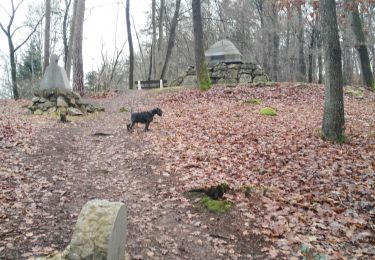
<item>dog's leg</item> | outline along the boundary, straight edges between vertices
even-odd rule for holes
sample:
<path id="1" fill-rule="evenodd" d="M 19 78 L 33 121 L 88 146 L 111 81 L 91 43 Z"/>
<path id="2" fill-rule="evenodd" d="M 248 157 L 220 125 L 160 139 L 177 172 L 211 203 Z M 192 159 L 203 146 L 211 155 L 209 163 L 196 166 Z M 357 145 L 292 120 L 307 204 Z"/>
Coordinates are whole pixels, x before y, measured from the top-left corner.
<path id="1" fill-rule="evenodd" d="M 145 125 L 145 130 L 144 128 L 145 133 L 147 131 L 149 131 L 149 126 L 151 121 L 148 121 Z"/>

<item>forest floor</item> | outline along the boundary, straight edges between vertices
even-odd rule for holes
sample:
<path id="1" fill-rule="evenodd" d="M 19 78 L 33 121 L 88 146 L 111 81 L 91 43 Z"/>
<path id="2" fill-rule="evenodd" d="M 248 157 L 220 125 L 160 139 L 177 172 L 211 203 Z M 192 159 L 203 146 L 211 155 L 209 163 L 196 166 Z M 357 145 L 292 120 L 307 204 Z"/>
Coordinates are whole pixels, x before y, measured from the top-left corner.
<path id="1" fill-rule="evenodd" d="M 73 121 L 64 125 L 52 116 L 23 116 L 22 112 L 29 101 L 0 101 L 0 259 L 27 259 L 61 250 L 68 245 L 80 210 L 88 200 L 98 198 L 124 202 L 127 208 L 128 224 L 127 259 L 298 259 L 305 255 L 309 259 L 343 259 L 347 258 L 372 259 L 375 255 L 375 94 L 365 90 L 360 93 L 345 94 L 346 143 L 333 144 L 320 138 L 324 93 L 323 85 L 284 83 L 269 87 L 215 87 L 205 93 L 195 89 L 181 89 L 142 91 L 132 91 L 88 99 L 92 102 L 105 107 L 106 112 L 79 118 L 68 118 Z M 228 213 L 211 213 L 184 197 L 183 193 L 192 189 L 224 183 L 229 183 L 230 189 L 225 198 L 234 204 Z M 121 106 L 139 111 L 160 107 L 164 112 L 163 117 L 156 116 L 150 126 L 151 131 L 144 132 L 140 124 L 133 132 L 127 132 L 126 125 L 129 120 L 129 112 L 120 113 Z M 276 108 L 278 115 L 273 117 L 260 116 L 259 110 L 264 107 Z M 254 98 L 261 99 L 260 105 L 247 102 Z"/>

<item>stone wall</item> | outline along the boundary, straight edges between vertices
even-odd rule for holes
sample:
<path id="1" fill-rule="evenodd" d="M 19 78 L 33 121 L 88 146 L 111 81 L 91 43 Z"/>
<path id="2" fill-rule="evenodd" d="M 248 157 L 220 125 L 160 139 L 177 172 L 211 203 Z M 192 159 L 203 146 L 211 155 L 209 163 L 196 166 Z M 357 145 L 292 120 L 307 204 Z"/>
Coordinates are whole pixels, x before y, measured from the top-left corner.
<path id="1" fill-rule="evenodd" d="M 260 66 L 254 63 L 250 62 L 243 63 L 219 63 L 211 65 L 208 65 L 208 68 L 211 80 L 213 84 L 225 84 L 248 83 L 253 83 L 266 82 L 270 81 L 270 78 Z M 197 85 L 196 73 L 194 67 L 190 66 L 185 73 L 171 83 L 171 86 L 193 86 Z"/>
<path id="2" fill-rule="evenodd" d="M 69 115 L 82 115 L 88 113 L 92 113 L 98 111 L 104 111 L 104 108 L 99 108 L 94 106 L 94 105 L 83 102 L 79 95 L 72 91 L 68 89 L 64 88 L 50 88 L 37 91 L 33 94 L 36 96 L 32 99 L 33 104 L 26 110 L 26 114 L 31 114 L 38 115 L 58 113 L 65 112 Z"/>

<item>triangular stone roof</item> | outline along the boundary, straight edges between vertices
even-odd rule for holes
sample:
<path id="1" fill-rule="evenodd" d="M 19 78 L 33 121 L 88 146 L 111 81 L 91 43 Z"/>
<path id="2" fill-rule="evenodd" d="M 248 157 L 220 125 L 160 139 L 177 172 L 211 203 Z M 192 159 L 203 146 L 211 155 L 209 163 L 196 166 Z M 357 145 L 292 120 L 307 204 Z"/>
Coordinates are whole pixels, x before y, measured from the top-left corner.
<path id="1" fill-rule="evenodd" d="M 235 54 L 237 55 L 241 55 L 241 54 L 231 41 L 224 39 L 217 42 L 210 46 L 210 47 L 205 53 L 205 55 L 206 57 L 223 55 L 231 55 Z"/>

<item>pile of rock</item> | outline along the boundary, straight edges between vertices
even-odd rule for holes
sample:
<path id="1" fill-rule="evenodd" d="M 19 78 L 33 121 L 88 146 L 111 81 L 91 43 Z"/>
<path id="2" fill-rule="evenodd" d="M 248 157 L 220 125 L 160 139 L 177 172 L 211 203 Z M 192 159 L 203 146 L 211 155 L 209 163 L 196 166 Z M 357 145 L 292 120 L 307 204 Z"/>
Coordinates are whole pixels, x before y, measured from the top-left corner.
<path id="1" fill-rule="evenodd" d="M 95 107 L 94 105 L 83 102 L 79 95 L 72 91 L 68 89 L 64 88 L 47 88 L 49 89 L 44 89 L 34 92 L 35 97 L 32 100 L 33 104 L 27 109 L 26 114 L 32 115 L 30 114 L 38 115 L 58 113 L 65 112 L 69 115 L 75 116 L 84 114 L 91 113 L 98 111 L 104 111 L 104 108 Z"/>
<path id="2" fill-rule="evenodd" d="M 34 97 L 32 100 L 33 104 L 26 110 L 26 114 L 32 114 L 37 115 L 57 113 L 65 113 L 69 115 L 76 116 L 99 111 L 104 111 L 104 108 L 98 108 L 91 104 L 84 103 L 79 95 L 72 91 L 68 78 L 64 69 L 58 65 L 58 56 L 53 54 L 50 56 L 50 64 L 48 65 L 41 81 L 40 90 L 34 92 Z"/>
<path id="3" fill-rule="evenodd" d="M 225 63 L 223 62 L 210 65 L 208 67 L 210 77 L 213 84 L 225 84 L 248 83 L 253 83 L 266 82 L 270 81 L 270 78 L 260 66 L 256 64 L 251 62 L 239 63 Z M 196 73 L 194 67 L 190 66 L 185 73 L 171 83 L 172 86 L 192 86 L 197 85 Z"/>

